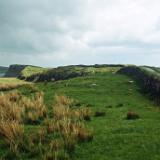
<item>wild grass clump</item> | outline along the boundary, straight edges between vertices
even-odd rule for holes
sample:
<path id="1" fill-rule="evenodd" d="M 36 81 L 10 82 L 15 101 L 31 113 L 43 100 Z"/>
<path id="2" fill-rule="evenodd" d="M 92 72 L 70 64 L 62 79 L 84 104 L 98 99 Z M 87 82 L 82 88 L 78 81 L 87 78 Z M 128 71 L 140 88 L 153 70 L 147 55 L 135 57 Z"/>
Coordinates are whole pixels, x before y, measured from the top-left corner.
<path id="1" fill-rule="evenodd" d="M 83 117 L 81 118 L 87 121 L 90 121 L 91 119 L 91 113 L 92 115 L 90 108 L 87 107 L 85 108 L 80 109 L 79 113 L 80 111 L 80 117 Z"/>
<path id="2" fill-rule="evenodd" d="M 15 121 L 0 121 L 0 136 L 4 137 L 7 143 L 11 145 L 16 145 L 16 142 L 22 140 L 23 135 L 24 131 L 24 126 Z"/>
<path id="3" fill-rule="evenodd" d="M 44 104 L 43 97 L 43 93 L 39 92 L 33 97 L 35 98 L 30 99 L 26 99 L 26 98 L 22 100 L 22 103 L 24 107 L 24 118 L 25 122 L 30 124 L 35 123 L 39 123 L 40 120 L 44 119 L 47 115 L 47 110 Z"/>
<path id="4" fill-rule="evenodd" d="M 53 107 L 53 116 L 56 121 L 57 119 L 57 124 L 56 122 L 53 128 L 51 125 L 48 125 L 48 129 L 49 131 L 54 130 L 54 131 L 57 130 L 62 136 L 64 140 L 65 146 L 65 148 L 69 151 L 73 151 L 75 147 L 76 143 L 80 142 L 87 141 L 91 140 L 93 138 L 93 134 L 88 130 L 86 128 L 84 125 L 83 121 L 86 120 L 90 120 L 91 112 L 89 108 L 85 108 L 81 109 L 80 108 L 76 109 L 73 108 L 72 103 L 73 105 L 73 100 L 68 98 L 64 96 L 59 96 L 61 97 L 56 96 L 56 102 Z M 55 128 L 56 125 L 57 128 Z"/>
<path id="5" fill-rule="evenodd" d="M 45 106 L 43 102 L 43 97 L 42 93 L 38 93 L 31 99 L 28 98 L 23 96 L 18 92 L 10 92 L 5 94 L 3 92 L 0 96 L 0 137 L 4 138 L 4 140 L 9 146 L 11 152 L 16 156 L 18 156 L 20 149 L 24 146 L 23 142 L 24 134 L 24 124 L 28 123 L 28 121 L 32 123 L 32 124 L 36 121 L 38 121 L 46 116 L 46 111 L 47 113 Z"/>
<path id="6" fill-rule="evenodd" d="M 22 84 L 0 84 L 0 91 L 6 91 L 14 89 L 18 87 L 22 86 Z"/>
<path id="7" fill-rule="evenodd" d="M 76 144 L 82 142 L 87 142 L 93 140 L 93 135 L 91 131 L 85 127 L 84 122 L 86 120 L 90 120 L 91 112 L 89 108 L 74 108 L 74 100 L 64 96 L 55 96 L 55 102 L 53 108 L 52 117 L 48 112 L 44 104 L 42 92 L 35 93 L 34 97 L 28 98 L 23 96 L 18 92 L 10 92 L 5 94 L 4 93 L 0 95 L 0 135 L 4 140 L 9 147 L 10 152 L 5 158 L 14 156 L 17 159 L 23 159 L 21 156 L 22 152 L 28 154 L 33 158 L 38 156 L 40 159 L 51 160 L 49 159 L 62 160 L 68 160 L 70 155 L 75 149 Z M 32 128 L 26 130 L 25 126 Z"/>
<path id="8" fill-rule="evenodd" d="M 129 120 L 133 120 L 141 118 L 140 117 L 138 114 L 132 111 L 129 111 L 127 114 L 127 115 L 126 119 Z"/>
<path id="9" fill-rule="evenodd" d="M 56 95 L 55 98 L 55 105 L 61 105 L 68 106 L 72 106 L 74 102 L 74 99 L 72 99 L 68 97 L 61 95 L 63 96 L 60 96 Z"/>
<path id="10" fill-rule="evenodd" d="M 22 117 L 23 108 L 19 106 L 20 105 L 16 102 L 20 100 L 21 96 L 20 97 L 19 93 L 16 92 L 12 93 L 12 92 L 8 94 L 3 94 L 3 92 L 0 96 L 0 121 L 16 121 L 20 122 L 22 119 L 21 115 Z"/>
<path id="11" fill-rule="evenodd" d="M 21 95 L 20 93 L 16 92 L 11 92 L 7 94 L 1 94 L 0 97 L 0 120 L 11 120 L 15 121 L 22 122 L 22 121 L 28 123 L 34 123 L 46 117 L 46 115 L 47 111 L 43 101 L 43 94 L 41 93 L 36 93 L 36 95 L 31 99 L 28 98 Z"/>

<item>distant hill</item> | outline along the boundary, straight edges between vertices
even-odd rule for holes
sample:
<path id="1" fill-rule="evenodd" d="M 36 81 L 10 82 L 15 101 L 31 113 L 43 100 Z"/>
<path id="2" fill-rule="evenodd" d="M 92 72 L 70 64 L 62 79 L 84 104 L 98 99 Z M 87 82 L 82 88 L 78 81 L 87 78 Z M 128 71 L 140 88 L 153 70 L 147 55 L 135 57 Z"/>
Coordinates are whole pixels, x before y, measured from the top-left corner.
<path id="1" fill-rule="evenodd" d="M 27 77 L 26 80 L 28 81 L 41 82 L 63 80 L 72 78 L 77 77 L 81 77 L 97 73 L 101 73 L 110 72 L 114 73 L 121 68 L 125 66 L 123 65 L 114 65 L 108 64 L 110 65 L 105 64 L 101 65 L 95 64 L 97 65 L 77 65 L 63 66 L 55 68 L 49 69 L 47 71 L 35 74 L 31 74 L 33 75 Z"/>
<path id="2" fill-rule="evenodd" d="M 8 70 L 5 75 L 5 77 L 17 77 L 21 79 L 23 79 L 27 78 L 27 77 L 32 75 L 34 74 L 41 73 L 46 70 L 48 69 L 40 67 L 37 66 L 25 65 L 13 64 L 15 65 L 10 65 Z"/>
<path id="3" fill-rule="evenodd" d="M 8 67 L 6 67 L 0 66 L 0 77 L 3 77 L 7 71 L 8 69 Z"/>

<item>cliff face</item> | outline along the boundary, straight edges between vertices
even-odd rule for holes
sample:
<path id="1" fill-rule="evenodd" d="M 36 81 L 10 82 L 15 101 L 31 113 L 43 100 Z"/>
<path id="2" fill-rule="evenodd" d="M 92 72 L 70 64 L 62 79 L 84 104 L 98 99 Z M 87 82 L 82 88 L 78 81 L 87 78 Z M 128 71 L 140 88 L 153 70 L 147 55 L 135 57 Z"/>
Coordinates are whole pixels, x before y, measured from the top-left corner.
<path id="1" fill-rule="evenodd" d="M 7 71 L 8 69 L 8 67 L 6 67 L 0 66 L 0 77 L 3 77 Z"/>
<path id="2" fill-rule="evenodd" d="M 142 69 L 139 67 L 125 67 L 121 69 L 116 73 L 123 74 L 134 77 L 135 79 L 139 81 L 143 91 L 147 92 L 153 100 L 154 100 L 160 104 L 160 77 L 158 76 L 153 75 L 155 74 L 151 74 L 147 73 L 147 69 L 146 71 Z"/>
<path id="3" fill-rule="evenodd" d="M 20 76 L 21 71 L 28 65 L 10 65 L 9 69 L 8 70 L 5 75 L 5 77 L 16 77 Z"/>

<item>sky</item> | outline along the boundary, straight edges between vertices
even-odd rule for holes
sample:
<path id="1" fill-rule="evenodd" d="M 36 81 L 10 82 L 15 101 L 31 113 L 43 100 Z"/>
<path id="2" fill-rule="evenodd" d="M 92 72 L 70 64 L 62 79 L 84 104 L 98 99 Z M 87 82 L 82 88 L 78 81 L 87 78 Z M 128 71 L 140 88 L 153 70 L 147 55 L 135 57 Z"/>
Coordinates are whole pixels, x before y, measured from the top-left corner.
<path id="1" fill-rule="evenodd" d="M 130 64 L 145 65 L 160 66 L 160 0 L 0 0 L 0 65 L 7 66 L 11 64 L 29 64 L 50 67 L 75 64 Z"/>

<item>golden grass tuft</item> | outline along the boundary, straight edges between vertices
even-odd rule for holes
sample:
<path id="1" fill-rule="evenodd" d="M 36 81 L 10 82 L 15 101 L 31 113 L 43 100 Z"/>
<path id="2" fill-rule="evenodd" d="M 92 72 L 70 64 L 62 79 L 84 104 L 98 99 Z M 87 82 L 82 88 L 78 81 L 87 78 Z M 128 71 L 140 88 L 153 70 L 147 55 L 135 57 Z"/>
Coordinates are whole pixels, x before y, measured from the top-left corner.
<path id="1" fill-rule="evenodd" d="M 56 95 L 55 98 L 55 104 L 58 105 L 70 106 L 71 105 L 74 103 L 74 100 L 68 97 L 62 95 L 60 96 Z"/>
<path id="2" fill-rule="evenodd" d="M 44 106 L 43 95 L 42 93 L 36 93 L 35 97 L 32 99 L 24 99 L 23 101 L 23 105 L 25 109 L 25 120 L 30 123 L 36 123 L 37 121 L 45 118 L 47 114 L 47 110 L 45 104 Z"/>
<path id="3" fill-rule="evenodd" d="M 14 89 L 18 87 L 22 86 L 22 84 L 0 84 L 0 91 L 6 91 Z"/>
<path id="4" fill-rule="evenodd" d="M 20 122 L 25 121 L 25 122 L 34 123 L 41 119 L 45 118 L 47 113 L 47 110 L 44 104 L 43 99 L 43 94 L 41 93 L 37 93 L 34 98 L 30 99 L 22 96 L 20 93 L 16 92 L 10 92 L 12 93 L 5 94 L 1 94 L 0 97 L 0 120 L 11 120 Z"/>
<path id="5" fill-rule="evenodd" d="M 13 121 L 4 121 L 6 122 L 0 121 L 0 137 L 4 138 L 4 139 L 9 146 L 12 153 L 14 153 L 14 155 L 18 156 L 19 152 L 19 149 L 23 142 L 24 130 L 24 125 L 17 123 L 19 122 Z"/>
<path id="6" fill-rule="evenodd" d="M 19 139 L 23 136 L 24 130 L 24 126 L 15 121 L 7 121 L 5 122 L 1 121 L 0 124 L 0 135 L 5 138 L 5 140 L 9 143 L 15 143 L 15 140 Z"/>
<path id="7" fill-rule="evenodd" d="M 20 98 L 18 93 L 17 92 L 11 93 L 13 92 L 6 94 L 1 94 L 0 97 L 0 121 L 16 121 L 20 122 L 22 120 L 21 116 L 23 109 L 24 108 L 20 107 L 19 106 L 17 103 L 18 99 Z"/>
<path id="8" fill-rule="evenodd" d="M 56 96 L 56 102 L 53 107 L 53 118 L 58 122 L 54 123 L 54 128 L 50 123 L 48 126 L 48 130 L 52 131 L 58 130 L 61 134 L 64 140 L 66 148 L 70 151 L 74 150 L 74 148 L 77 142 L 80 141 L 87 141 L 92 140 L 93 136 L 93 135 L 89 130 L 88 131 L 84 125 L 83 120 L 90 120 L 91 112 L 89 108 L 75 109 L 72 108 L 74 107 L 70 105 L 75 103 L 72 102 L 74 101 L 64 96 L 59 96 L 61 97 Z"/>

